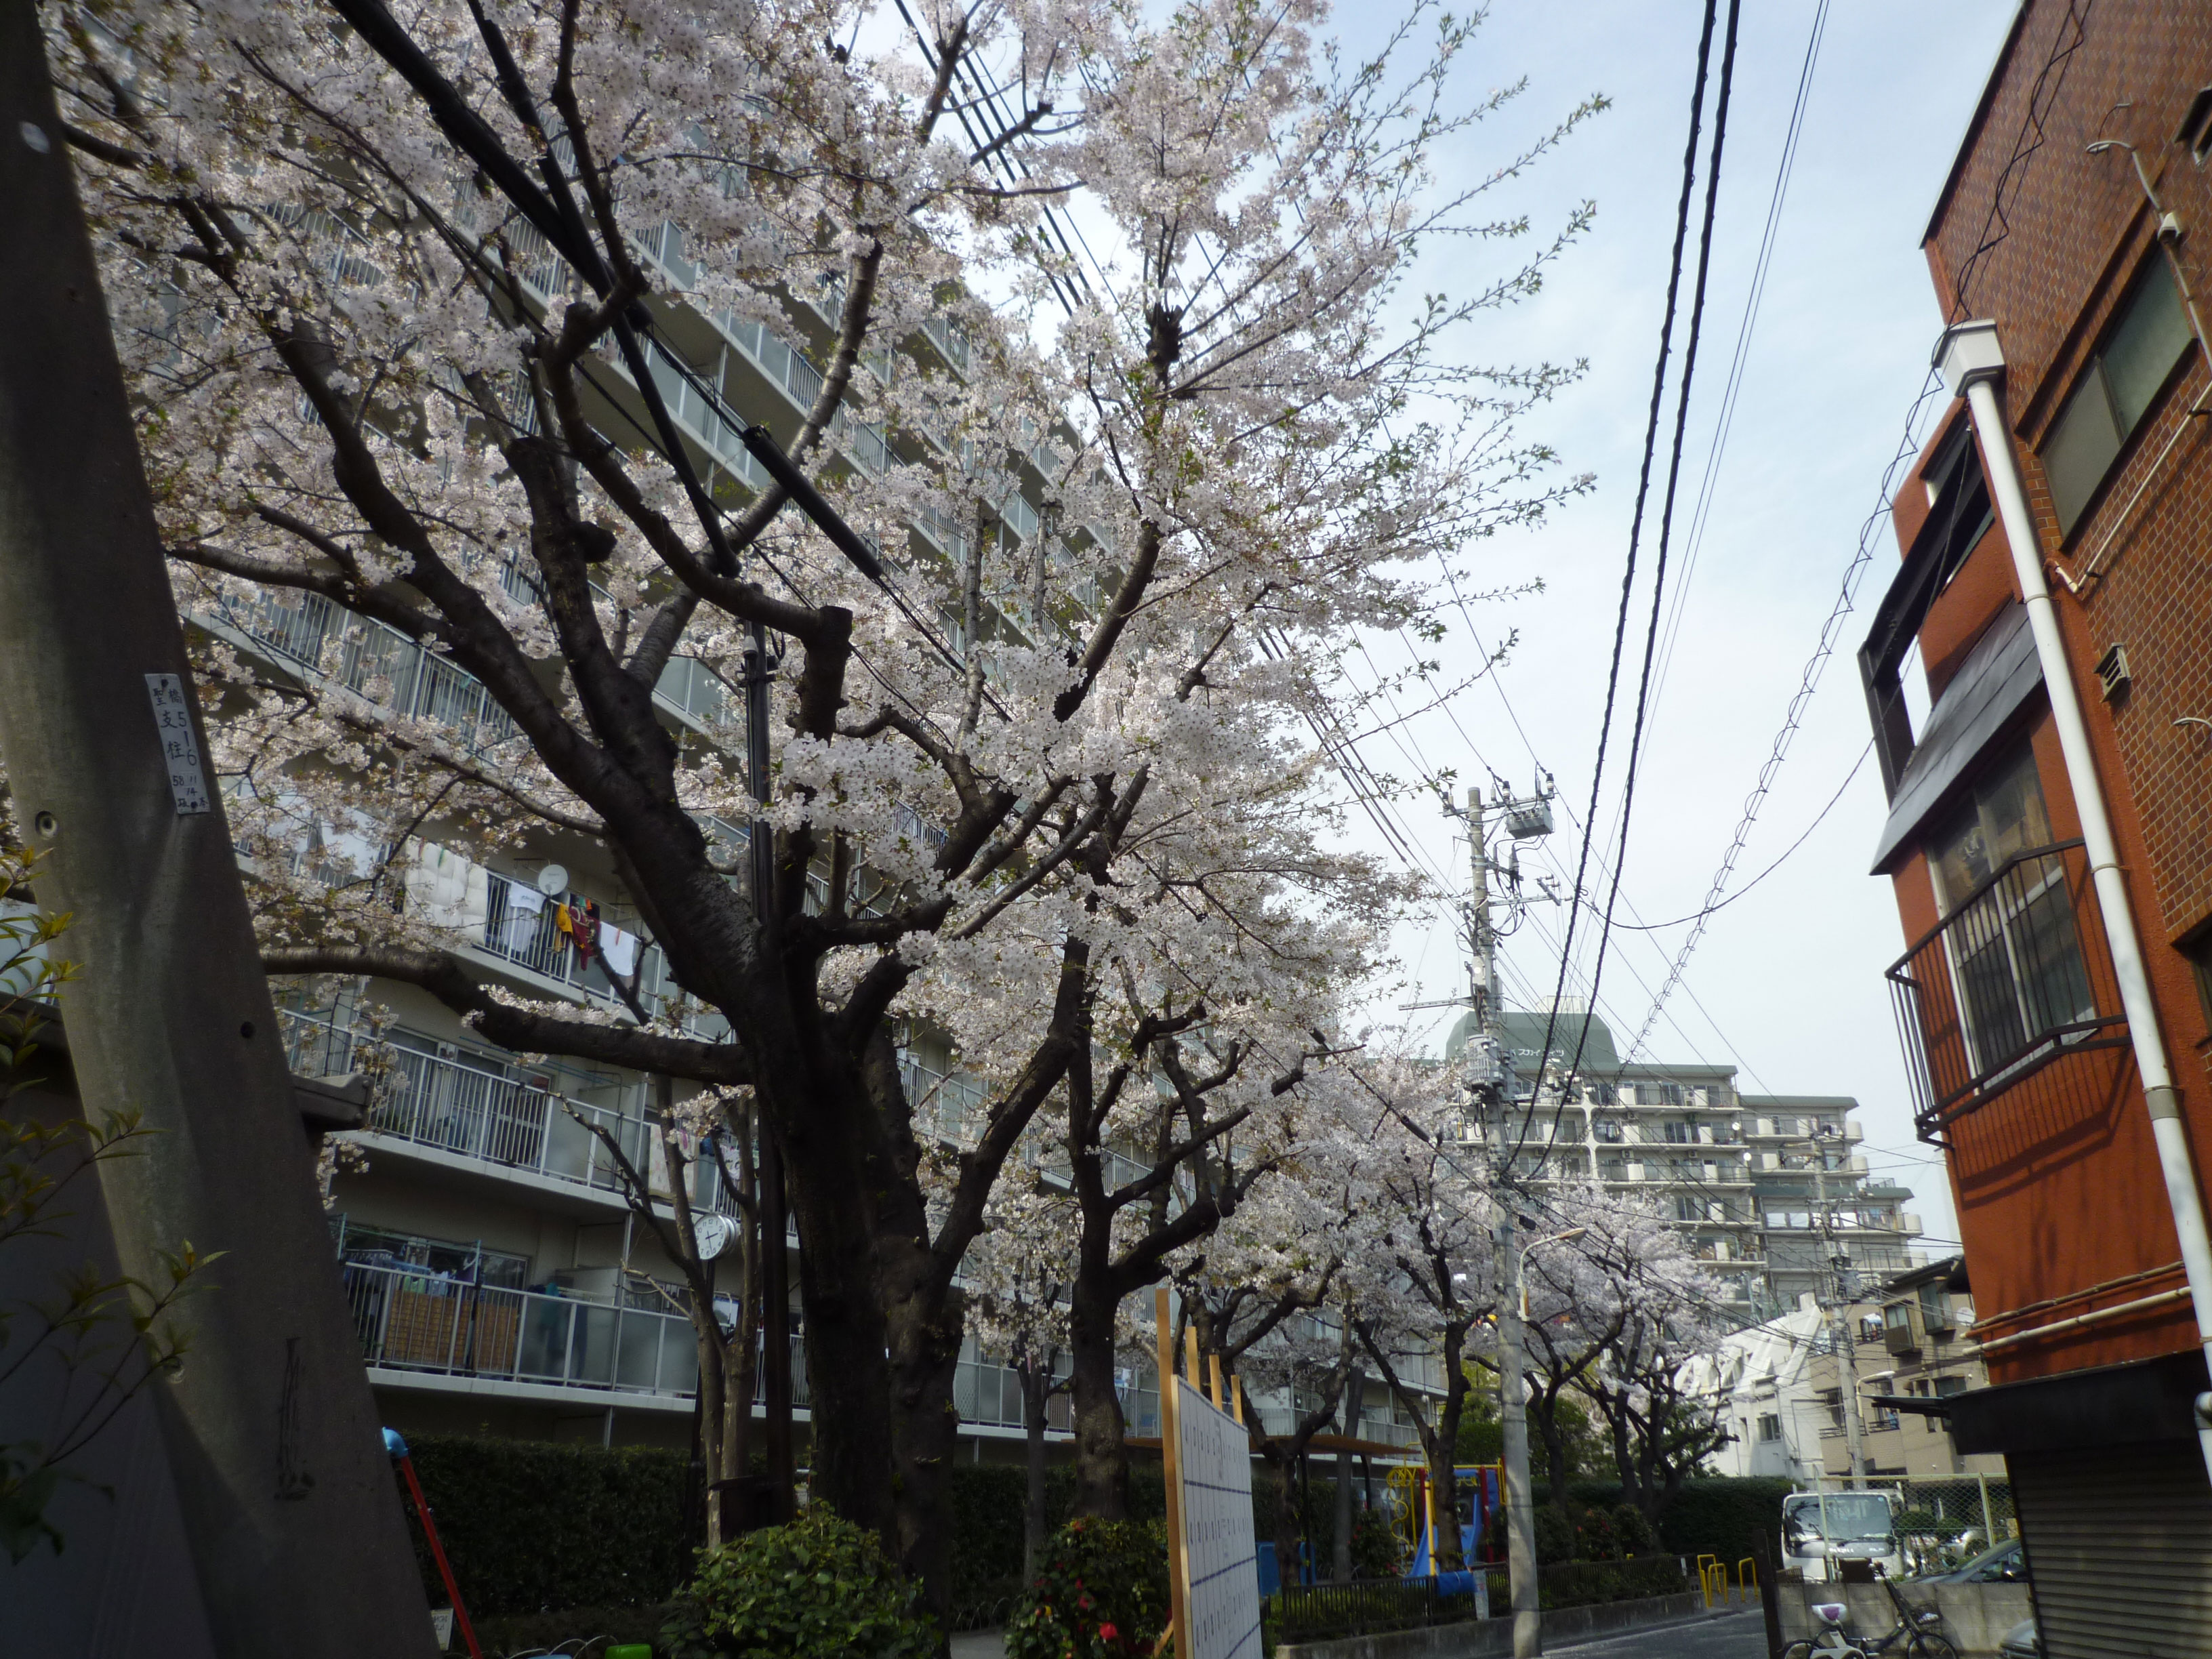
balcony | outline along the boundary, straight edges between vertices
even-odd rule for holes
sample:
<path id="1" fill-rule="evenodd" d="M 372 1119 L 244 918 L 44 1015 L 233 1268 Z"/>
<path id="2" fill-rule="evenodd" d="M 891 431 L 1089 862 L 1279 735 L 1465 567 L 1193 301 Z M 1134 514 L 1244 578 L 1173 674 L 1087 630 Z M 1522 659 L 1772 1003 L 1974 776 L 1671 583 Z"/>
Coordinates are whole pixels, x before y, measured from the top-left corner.
<path id="1" fill-rule="evenodd" d="M 1922 1140 L 1944 1145 L 1950 1127 L 2052 1063 L 2085 1051 L 2124 1047 L 2128 1038 L 2087 859 L 2079 840 L 2025 851 L 1996 870 L 1887 971 L 1893 1006 L 1915 1095 L 1916 1127 Z"/>
<path id="2" fill-rule="evenodd" d="M 391 1267 L 352 1261 L 343 1264 L 344 1295 L 366 1364 L 373 1370 L 688 1401 L 697 1388 L 697 1344 L 690 1322 L 680 1315 L 544 1292 L 472 1285 L 411 1265 Z M 791 1340 L 793 1405 L 808 1404 L 803 1337 Z"/>
<path id="3" fill-rule="evenodd" d="M 655 1169 L 644 1121 L 608 1107 L 586 1103 L 461 1060 L 392 1043 L 377 1044 L 376 1064 L 388 1064 L 392 1075 L 371 1107 L 366 1132 L 449 1153 L 498 1171 L 518 1173 L 599 1191 L 620 1202 L 619 1168 L 593 1126 L 605 1129 L 636 1168 Z M 303 1076 L 342 1076 L 370 1069 L 368 1039 L 351 1029 L 279 1010 L 289 1068 Z M 711 1162 L 692 1165 L 694 1206 L 736 1214 L 736 1201 L 723 1190 Z"/>

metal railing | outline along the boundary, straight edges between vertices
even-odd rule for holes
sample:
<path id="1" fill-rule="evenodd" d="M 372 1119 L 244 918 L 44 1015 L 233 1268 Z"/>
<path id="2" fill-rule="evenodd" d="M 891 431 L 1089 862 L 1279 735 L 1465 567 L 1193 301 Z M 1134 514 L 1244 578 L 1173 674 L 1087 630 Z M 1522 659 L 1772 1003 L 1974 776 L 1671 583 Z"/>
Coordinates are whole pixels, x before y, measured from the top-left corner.
<path id="1" fill-rule="evenodd" d="M 546 1291 L 483 1286 L 418 1266 L 350 1261 L 342 1263 L 343 1288 L 365 1362 L 372 1366 L 548 1385 L 688 1398 L 697 1391 L 697 1336 L 684 1314 Z M 802 1409 L 811 1405 L 803 1335 L 790 1340 L 793 1403 Z M 766 1379 L 757 1367 L 754 1401 L 763 1402 Z"/>
<path id="2" fill-rule="evenodd" d="M 458 749 L 482 757 L 520 737 L 520 730 L 481 682 L 387 626 L 354 612 L 318 594 L 264 588 L 251 598 L 226 592 L 218 605 L 222 621 L 293 663 L 406 718 L 420 718 L 443 726 Z"/>
<path id="3" fill-rule="evenodd" d="M 680 1316 L 543 1292 L 478 1286 L 410 1266 L 387 1267 L 355 1261 L 343 1264 L 343 1291 L 366 1363 L 374 1366 L 650 1395 L 689 1396 L 697 1385 L 697 1343 L 689 1320 Z"/>
<path id="4" fill-rule="evenodd" d="M 1266 1600 L 1262 1613 L 1271 1645 L 1345 1638 L 1463 1622 L 1479 1616 L 1471 1574 L 1462 1574 L 1455 1581 L 1459 1593 L 1444 1594 L 1436 1576 L 1285 1585 Z"/>
<path id="5" fill-rule="evenodd" d="M 635 1168 L 649 1171 L 653 1163 L 647 1123 L 612 1108 L 584 1103 L 512 1077 L 395 1042 L 377 1043 L 379 1064 L 391 1073 L 369 1109 L 367 1129 L 375 1133 L 449 1152 L 488 1164 L 617 1194 L 623 1189 L 619 1167 L 593 1125 L 605 1129 Z M 365 1070 L 367 1036 L 352 1029 L 282 1009 L 278 1012 L 290 1069 L 306 1076 L 343 1076 Z M 693 1205 L 723 1213 L 739 1212 L 734 1196 L 724 1191 L 711 1163 L 701 1162 L 691 1166 Z"/>
<path id="6" fill-rule="evenodd" d="M 2078 839 L 2025 851 L 1997 868 L 1887 971 L 1915 1096 L 1916 1125 L 1922 1139 L 1940 1142 L 1948 1126 L 2053 1061 L 2075 1052 L 2124 1044 L 2124 1022 L 2085 851 Z"/>

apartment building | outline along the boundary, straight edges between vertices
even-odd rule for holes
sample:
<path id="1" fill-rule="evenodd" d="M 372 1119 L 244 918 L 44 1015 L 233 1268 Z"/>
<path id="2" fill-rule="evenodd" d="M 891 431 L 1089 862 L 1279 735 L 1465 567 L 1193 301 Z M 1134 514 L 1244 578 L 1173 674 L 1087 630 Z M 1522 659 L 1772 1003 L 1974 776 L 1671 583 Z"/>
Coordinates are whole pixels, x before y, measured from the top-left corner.
<path id="1" fill-rule="evenodd" d="M 1850 1097 L 1746 1095 L 1741 1096 L 1740 1136 L 1751 1156 L 1748 1166 L 1763 1237 L 1770 1307 L 1791 1309 L 1808 1293 L 1825 1301 L 1856 1298 L 1867 1285 L 1904 1272 L 1912 1265 L 1911 1241 L 1923 1231 L 1918 1216 L 1901 1207 L 1911 1200 L 1911 1189 L 1872 1171 L 1863 1151 L 1863 1128 L 1850 1118 L 1859 1103 Z"/>
<path id="2" fill-rule="evenodd" d="M 1708 1458 L 1706 1467 L 1717 1474 L 1808 1480 L 1820 1474 L 1820 1437 L 1828 1419 L 1813 1376 L 1812 1358 L 1831 1322 L 1808 1292 L 1796 1308 L 1744 1326 L 1724 1339 L 1715 1352 L 1692 1360 L 1680 1376 L 1685 1394 L 1708 1409 L 1729 1437 Z"/>
<path id="3" fill-rule="evenodd" d="M 711 1157 L 691 1164 L 686 1192 L 675 1194 L 648 1127 L 660 1079 L 504 1053 L 483 1042 L 441 1003 L 406 984 L 367 980 L 301 986 L 281 1000 L 288 1052 L 295 1073 L 363 1098 L 366 1125 L 345 1133 L 331 1193 L 332 1236 L 372 1383 L 389 1422 L 402 1429 L 679 1444 L 690 1439 L 697 1360 L 683 1279 L 624 1200 L 620 1160 L 647 1176 L 659 1212 L 687 1202 L 708 1240 L 733 1244 L 735 1206 Z M 630 997 L 704 1041 L 726 1036 L 723 1020 L 683 997 L 602 847 L 585 836 L 548 835 L 512 855 L 482 864 L 441 843 L 434 819 L 397 846 L 368 846 L 352 830 L 301 818 L 300 863 L 382 866 L 394 902 L 431 927 L 466 972 L 529 998 L 615 1013 Z M 823 385 L 817 363 L 758 325 L 698 310 L 681 297 L 691 277 L 676 228 L 664 225 L 639 251 L 658 276 L 647 366 L 697 469 L 717 501 L 733 505 L 767 482 L 738 434 L 756 423 L 789 442 Z M 283 684 L 343 688 L 402 717 L 434 720 L 460 749 L 491 762 L 518 732 L 485 688 L 441 655 L 320 596 L 267 592 L 208 606 L 186 620 Z M 744 702 L 704 661 L 678 655 L 661 676 L 653 701 L 685 754 L 744 752 Z M 955 1381 L 964 1455 L 981 1458 L 1024 1436 L 1016 1377 L 969 1340 Z M 913 1033 L 902 1058 L 919 1116 L 951 1144 L 968 1136 L 979 1096 L 926 1032 Z M 874 474 L 903 464 L 934 437 L 887 434 L 840 414 L 829 435 L 843 464 Z M 592 376 L 586 413 L 605 430 L 644 430 L 641 399 L 619 361 Z M 574 289 L 564 264 L 526 227 L 511 227 L 525 293 L 541 305 Z M 964 374 L 968 347 L 956 330 L 933 321 L 906 348 L 942 372 Z M 1148 1371 L 1132 1370 L 1122 1394 L 1133 1437 L 1158 1434 L 1157 1391 Z M 963 532 L 926 516 L 908 526 L 910 557 L 962 556 Z M 1001 504 L 991 533 L 1027 539 L 1038 530 L 1036 509 L 1018 490 Z M 510 557 L 499 579 L 518 604 L 543 603 L 528 561 Z M 794 1310 L 790 1342 L 797 1423 L 807 1423 L 803 1326 Z M 792 302 L 800 336 L 827 339 L 826 298 Z M 745 828 L 708 819 L 702 826 L 741 865 Z M 1039 488 L 1049 446 L 1039 443 L 1026 487 Z M 1052 1437 L 1066 1437 L 1067 1404 L 1054 1401 Z M 347 258 L 344 227 L 331 224 L 333 259 Z M 512 413 L 528 428 L 535 407 L 519 397 Z M 736 1303 L 716 1297 L 726 1326 Z"/>
<path id="4" fill-rule="evenodd" d="M 1935 290 L 1936 362 L 1953 397 L 1893 500 L 1901 561 L 1860 659 L 1890 805 L 1871 863 L 1892 884 L 1907 949 L 1889 970 L 1923 1137 L 1945 1152 L 1977 1313 L 1966 1339 L 1990 1379 L 1950 1399 L 1948 1424 L 1960 1453 L 2005 1456 L 2032 1564 L 2045 1650 L 2053 1656 L 2212 1651 L 2212 1418 L 2204 1345 L 2212 1336 L 2212 1256 L 2203 1224 L 2212 1134 L 2212 595 L 2203 556 L 2212 487 L 2202 304 L 2212 185 L 2212 11 L 2154 0 L 2031 0 L 2021 6 L 1922 238 Z"/>
<path id="5" fill-rule="evenodd" d="M 1961 1454 L 1945 1427 L 1945 1402 L 1987 1383 L 1986 1370 L 1966 1335 L 1976 1318 L 1964 1258 L 1954 1255 L 1912 1268 L 1872 1287 L 1843 1310 L 1853 1345 L 1853 1375 L 1858 1392 L 1864 1474 L 1924 1480 L 1958 1475 L 2002 1476 L 2003 1460 L 1991 1454 Z M 1814 1345 L 1808 1380 L 1822 1408 L 1817 1459 L 1818 1471 L 1838 1479 L 1850 1474 L 1842 1372 L 1832 1326 L 1827 1340 Z"/>
<path id="6" fill-rule="evenodd" d="M 1532 1114 L 1511 1155 L 1516 1173 L 1534 1183 L 1590 1181 L 1650 1199 L 1685 1233 L 1701 1263 L 1720 1283 L 1727 1308 L 1747 1322 L 1791 1310 L 1808 1291 L 1831 1297 L 1838 1256 L 1846 1273 L 1883 1274 L 1907 1267 L 1919 1218 L 1900 1208 L 1911 1192 L 1872 1174 L 1858 1146 L 1864 1132 L 1851 1118 L 1858 1103 L 1849 1097 L 1770 1097 L 1740 1094 L 1734 1065 L 1621 1060 L 1607 1022 L 1570 1000 L 1555 1019 L 1540 1012 L 1505 1011 L 1500 1019 L 1514 1069 L 1516 1098 L 1525 1103 L 1544 1079 L 1546 1106 Z M 1580 1052 L 1571 1098 L 1555 1102 L 1556 1082 Z M 1463 1018 L 1447 1044 L 1455 1057 L 1473 1025 Z"/>

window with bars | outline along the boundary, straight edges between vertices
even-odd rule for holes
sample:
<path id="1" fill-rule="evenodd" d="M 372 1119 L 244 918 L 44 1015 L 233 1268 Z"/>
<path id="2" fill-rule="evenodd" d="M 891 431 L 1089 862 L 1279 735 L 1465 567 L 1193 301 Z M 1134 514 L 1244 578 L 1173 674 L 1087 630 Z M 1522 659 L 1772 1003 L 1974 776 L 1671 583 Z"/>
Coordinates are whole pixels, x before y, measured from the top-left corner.
<path id="1" fill-rule="evenodd" d="M 1948 931 L 1948 951 L 1974 1072 L 1985 1074 L 2049 1030 L 2094 1018 L 2096 1011 L 2077 937 L 2063 860 L 2023 857 L 2051 842 L 2052 832 L 2032 750 L 2025 743 L 1978 781 L 1930 846 L 1938 900 L 1948 915 L 1957 915 L 1963 924 Z"/>

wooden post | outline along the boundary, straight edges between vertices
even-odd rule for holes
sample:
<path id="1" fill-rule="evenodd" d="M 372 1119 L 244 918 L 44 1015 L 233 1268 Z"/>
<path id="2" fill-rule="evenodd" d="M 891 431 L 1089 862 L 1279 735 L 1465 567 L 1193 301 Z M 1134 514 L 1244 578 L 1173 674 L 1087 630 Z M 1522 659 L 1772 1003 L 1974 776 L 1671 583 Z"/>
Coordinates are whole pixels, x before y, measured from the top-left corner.
<path id="1" fill-rule="evenodd" d="M 1179 1427 L 1176 1407 L 1176 1381 L 1168 1288 L 1156 1288 L 1155 1307 L 1159 1395 L 1159 1419 L 1162 1440 L 1171 1605 L 1171 1626 L 1177 1659 L 1189 1659 L 1188 1555 L 1183 1529 L 1179 1480 Z M 1194 1364 L 1196 1354 L 1196 1334 L 1194 1328 L 1188 1333 Z"/>
<path id="2" fill-rule="evenodd" d="M 1210 1367 L 1210 1395 L 1212 1402 L 1218 1409 L 1225 1409 L 1221 1359 L 1218 1352 L 1208 1356 Z"/>

